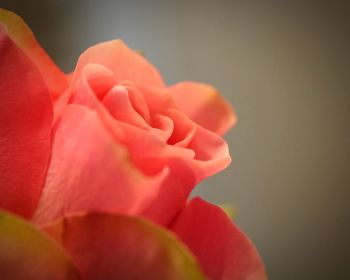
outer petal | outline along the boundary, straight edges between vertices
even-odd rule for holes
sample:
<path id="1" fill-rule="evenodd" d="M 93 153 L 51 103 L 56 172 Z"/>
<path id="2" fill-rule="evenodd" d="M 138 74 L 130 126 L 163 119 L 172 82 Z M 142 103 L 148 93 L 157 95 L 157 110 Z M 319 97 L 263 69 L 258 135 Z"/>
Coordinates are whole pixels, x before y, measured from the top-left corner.
<path id="1" fill-rule="evenodd" d="M 29 218 L 36 208 L 43 184 L 50 153 L 50 136 L 52 116 L 52 104 L 49 93 L 37 68 L 22 50 L 17 47 L 7 35 L 3 28 L 0 24 L 0 207 Z"/>
<path id="2" fill-rule="evenodd" d="M 125 216 L 94 213 L 66 218 L 57 223 L 44 228 L 47 232 L 62 244 L 73 259 L 84 280 L 112 279 L 148 279 L 173 280 L 204 279 L 190 253 L 174 236 L 157 226 L 139 218 L 134 218 Z"/>
<path id="3" fill-rule="evenodd" d="M 112 139 L 99 117 L 97 113 L 85 107 L 77 105 L 70 105 L 63 113 L 61 118 L 57 124 L 54 137 L 51 160 L 46 180 L 37 211 L 34 216 L 34 221 L 39 224 L 47 223 L 68 213 L 84 211 L 100 211 L 119 212 L 132 214 L 141 212 L 157 194 L 163 179 L 167 173 L 166 169 L 150 177 L 144 175 L 134 168 L 130 162 L 126 150 Z"/>
<path id="4" fill-rule="evenodd" d="M 194 121 L 200 125 L 220 135 L 222 135 L 236 123 L 237 119 L 233 110 L 229 104 L 219 94 L 217 90 L 211 86 L 205 84 L 194 82 L 182 82 L 168 88 L 169 89 L 177 105 Z"/>
<path id="5" fill-rule="evenodd" d="M 217 280 L 221 279 L 234 280 L 263 280 L 267 279 L 262 262 L 256 250 L 251 242 L 231 221 L 224 211 L 220 208 L 206 202 L 199 198 L 194 198 L 180 213 L 171 226 L 172 229 L 188 246 L 199 260 L 203 270 L 210 279 Z"/>
<path id="6" fill-rule="evenodd" d="M 40 232 L 30 224 L 13 216 L 0 211 L 0 275 L 2 280 L 68 280 L 79 279 L 78 274 L 72 263 L 61 247 Z"/>
<path id="7" fill-rule="evenodd" d="M 162 78 L 156 68 L 136 52 L 130 50 L 124 42 L 119 40 L 112 41 L 101 43 L 87 49 L 80 57 L 73 75 L 73 79 L 72 81 L 73 87 L 76 87 L 83 70 L 86 65 L 92 63 L 103 65 L 114 73 L 117 82 L 121 82 L 127 80 L 133 81 L 142 84 L 163 87 L 164 85 Z"/>
<path id="8" fill-rule="evenodd" d="M 51 94 L 55 98 L 61 94 L 66 89 L 68 85 L 68 81 L 66 77 L 50 58 L 47 54 L 41 47 L 36 40 L 34 36 L 29 28 L 21 18 L 15 14 L 9 11 L 0 8 L 0 26 L 3 25 L 7 31 L 9 36 L 26 54 L 35 64 L 39 70 Z M 15 78 L 19 79 L 20 75 Z"/>

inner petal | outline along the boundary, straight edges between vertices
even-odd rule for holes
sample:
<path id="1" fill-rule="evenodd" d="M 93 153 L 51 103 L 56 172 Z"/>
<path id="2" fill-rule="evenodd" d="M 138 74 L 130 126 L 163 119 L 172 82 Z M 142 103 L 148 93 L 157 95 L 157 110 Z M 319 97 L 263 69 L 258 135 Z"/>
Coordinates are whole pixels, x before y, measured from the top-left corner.
<path id="1" fill-rule="evenodd" d="M 156 114 L 152 116 L 151 123 L 151 133 L 152 133 L 162 140 L 162 142 L 166 143 L 171 136 L 173 132 L 174 128 L 174 124 L 172 119 L 169 117 L 164 115 L 158 114 Z"/>
<path id="2" fill-rule="evenodd" d="M 167 111 L 167 115 L 172 119 L 174 123 L 174 127 L 173 132 L 171 136 L 168 140 L 168 144 L 173 145 L 180 147 L 186 148 L 192 139 L 196 131 L 196 126 L 193 122 L 189 120 L 187 116 L 181 112 L 174 109 L 170 109 L 168 110 Z"/>
<path id="3" fill-rule="evenodd" d="M 109 90 L 103 99 L 102 102 L 113 117 L 118 120 L 147 129 L 150 128 L 146 121 L 135 109 L 130 99 L 130 95 L 128 90 L 124 86 L 118 85 Z"/>
<path id="4" fill-rule="evenodd" d="M 84 74 L 89 84 L 89 85 L 97 97 L 98 99 L 102 100 L 105 95 L 116 83 L 116 79 L 114 75 L 110 70 L 103 66 L 98 64 L 92 64 L 92 63 L 87 65 L 84 69 Z"/>
<path id="5" fill-rule="evenodd" d="M 129 94 L 129 98 L 134 109 L 136 111 L 148 122 L 150 122 L 151 117 L 147 102 L 146 101 L 144 97 L 144 93 L 139 90 L 132 81 L 125 81 L 119 84 L 123 86 L 128 90 Z"/>

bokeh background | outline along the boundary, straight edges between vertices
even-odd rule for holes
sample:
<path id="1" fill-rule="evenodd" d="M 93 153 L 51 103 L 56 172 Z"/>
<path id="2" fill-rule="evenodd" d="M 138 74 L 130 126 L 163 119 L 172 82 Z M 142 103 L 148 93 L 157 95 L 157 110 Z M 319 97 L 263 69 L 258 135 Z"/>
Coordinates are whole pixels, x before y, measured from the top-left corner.
<path id="1" fill-rule="evenodd" d="M 133 48 L 142 50 L 148 59 L 159 68 L 168 84 L 184 80 L 197 80 L 215 85 L 234 106 L 239 118 L 239 123 L 227 136 L 234 162 L 226 171 L 211 178 L 197 187 L 196 194 L 216 203 L 232 203 L 238 210 L 237 223 L 247 232 L 258 248 L 265 262 L 270 279 L 294 280 L 319 279 L 350 279 L 349 227 L 350 213 L 349 147 L 350 141 L 350 60 L 350 10 L 347 1 L 179 1 L 8 1 L 0 0 L 0 7 L 11 9 L 22 16 L 31 27 L 40 42 L 57 63 L 67 72 L 72 70 L 79 54 L 90 45 L 118 37 L 123 39 Z"/>

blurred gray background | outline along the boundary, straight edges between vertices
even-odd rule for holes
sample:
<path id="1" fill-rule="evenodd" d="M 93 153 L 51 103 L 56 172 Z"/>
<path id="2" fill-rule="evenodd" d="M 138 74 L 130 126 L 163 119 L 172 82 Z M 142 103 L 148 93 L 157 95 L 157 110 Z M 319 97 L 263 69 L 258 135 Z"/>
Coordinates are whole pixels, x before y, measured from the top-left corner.
<path id="1" fill-rule="evenodd" d="M 350 10 L 345 1 L 141 1 L 1 1 L 0 7 L 11 9 L 21 15 L 31 27 L 44 48 L 65 71 L 72 70 L 79 54 L 90 45 L 118 37 L 124 39 L 132 48 L 141 49 L 149 60 L 159 68 L 168 84 L 183 80 L 197 80 L 215 85 L 234 106 L 239 118 L 239 123 L 226 137 L 231 149 L 233 163 L 226 171 L 211 178 L 199 186 L 196 193 L 215 203 L 233 203 L 238 210 L 237 222 L 249 235 L 260 251 L 271 279 L 293 280 L 314 279 L 350 279 L 350 256 L 349 249 L 350 225 L 349 192 L 350 96 L 350 29 Z"/>

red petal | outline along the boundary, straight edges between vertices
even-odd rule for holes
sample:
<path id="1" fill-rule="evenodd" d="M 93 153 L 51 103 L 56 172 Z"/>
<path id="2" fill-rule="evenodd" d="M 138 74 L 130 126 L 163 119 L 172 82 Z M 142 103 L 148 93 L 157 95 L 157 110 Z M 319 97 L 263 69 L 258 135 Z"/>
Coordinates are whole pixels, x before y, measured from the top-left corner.
<path id="1" fill-rule="evenodd" d="M 37 68 L 27 56 L 7 35 L 3 28 L 0 24 L 0 144 L 0 207 L 16 213 L 28 218 L 31 217 L 37 205 L 42 188 L 50 154 L 50 135 L 52 116 L 52 104 L 49 93 Z"/>
<path id="2" fill-rule="evenodd" d="M 4 25 L 8 35 L 22 51 L 24 51 L 28 57 L 32 60 L 40 72 L 53 98 L 58 97 L 67 88 L 68 84 L 67 78 L 51 59 L 38 43 L 30 29 L 20 17 L 9 11 L 0 8 L 0 26 Z"/>
<path id="3" fill-rule="evenodd" d="M 94 63 L 102 65 L 112 71 L 115 75 L 117 83 L 128 80 L 142 84 L 163 87 L 164 85 L 163 81 L 157 69 L 140 55 L 134 51 L 130 50 L 124 42 L 119 40 L 112 41 L 101 43 L 89 48 L 80 56 L 74 73 L 72 82 L 74 88 L 79 80 L 85 66 L 90 63 Z"/>
<path id="4" fill-rule="evenodd" d="M 163 229 L 142 219 L 118 215 L 111 215 L 99 213 L 91 213 L 85 215 L 66 218 L 55 224 L 46 226 L 44 230 L 62 244 L 74 261 L 84 280 L 112 279 L 138 279 L 171 280 L 204 279 L 189 251 L 171 234 Z"/>
<path id="5" fill-rule="evenodd" d="M 97 113 L 85 107 L 77 105 L 69 105 L 63 113 L 57 125 L 54 137 L 51 160 L 45 184 L 38 208 L 34 216 L 34 221 L 39 224 L 43 224 L 69 213 L 85 211 L 98 211 L 119 212 L 132 214 L 141 212 L 157 194 L 163 179 L 166 175 L 166 170 L 150 177 L 145 176 L 132 166 L 126 150 L 113 139 L 104 126 Z"/>
<path id="6" fill-rule="evenodd" d="M 188 204 L 180 213 L 171 226 L 172 229 L 192 251 L 198 259 L 203 270 L 210 279 L 217 280 L 225 279 L 236 280 L 244 280 L 248 279 L 255 280 L 263 280 L 267 279 L 262 262 L 256 250 L 251 242 L 232 222 L 222 209 L 199 198 L 194 198 Z"/>
<path id="7" fill-rule="evenodd" d="M 200 125 L 220 135 L 222 135 L 236 123 L 237 119 L 233 110 L 229 104 L 219 94 L 216 89 L 211 86 L 205 84 L 193 82 L 182 82 L 170 87 L 168 87 L 177 105 L 194 121 Z"/>

